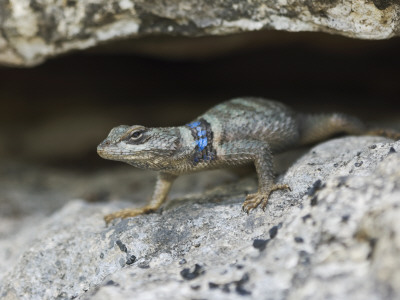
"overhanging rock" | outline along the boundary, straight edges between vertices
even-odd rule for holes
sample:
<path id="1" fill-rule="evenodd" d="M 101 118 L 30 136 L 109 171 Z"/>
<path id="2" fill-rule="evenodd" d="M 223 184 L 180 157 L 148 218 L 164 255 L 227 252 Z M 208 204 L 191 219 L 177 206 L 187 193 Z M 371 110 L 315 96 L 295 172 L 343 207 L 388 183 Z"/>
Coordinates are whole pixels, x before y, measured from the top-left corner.
<path id="1" fill-rule="evenodd" d="M 272 29 L 288 31 L 321 31 L 361 39 L 385 39 L 399 35 L 399 22 L 400 0 L 319 0 L 315 1 L 307 0 L 242 1 L 238 0 L 186 0 L 182 1 L 172 0 L 168 1 L 154 0 L 121 0 L 117 1 L 95 0 L 84 1 L 70 0 L 0 0 L 0 64 L 6 65 L 29 66 L 38 64 L 49 58 L 72 50 L 85 49 L 109 41 L 162 33 L 171 35 L 190 36 L 218 35 L 266 29 Z"/>

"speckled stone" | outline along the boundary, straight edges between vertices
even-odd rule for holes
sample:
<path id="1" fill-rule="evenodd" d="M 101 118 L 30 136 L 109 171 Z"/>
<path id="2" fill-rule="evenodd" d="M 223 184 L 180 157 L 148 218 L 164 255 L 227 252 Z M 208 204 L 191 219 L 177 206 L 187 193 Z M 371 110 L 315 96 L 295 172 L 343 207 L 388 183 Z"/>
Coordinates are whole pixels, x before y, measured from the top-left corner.
<path id="1" fill-rule="evenodd" d="M 280 191 L 273 193 L 266 211 L 256 210 L 247 215 L 240 210 L 246 194 L 257 188 L 255 176 L 226 183 L 200 193 L 172 196 L 172 201 L 160 212 L 114 222 L 107 228 L 101 218 L 105 214 L 128 205 L 124 202 L 89 204 L 80 200 L 71 201 L 52 215 L 35 224 L 37 235 L 25 244 L 21 257 L 10 262 L 8 270 L 1 275 L 0 295 L 5 299 L 274 299 L 397 299 L 400 295 L 400 143 L 377 137 L 346 137 L 322 143 L 298 159 L 278 180 L 291 186 L 292 192 Z M 196 178 L 211 177 L 213 173 L 198 173 Z"/>

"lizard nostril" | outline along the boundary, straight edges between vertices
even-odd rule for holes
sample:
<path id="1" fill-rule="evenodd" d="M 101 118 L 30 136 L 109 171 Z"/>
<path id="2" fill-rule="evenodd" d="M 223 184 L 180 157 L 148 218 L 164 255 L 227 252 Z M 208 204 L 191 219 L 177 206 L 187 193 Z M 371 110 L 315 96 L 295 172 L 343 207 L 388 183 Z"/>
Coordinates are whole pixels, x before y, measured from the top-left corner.
<path id="1" fill-rule="evenodd" d="M 111 142 L 107 141 L 104 143 L 106 146 L 110 145 L 110 143 Z"/>

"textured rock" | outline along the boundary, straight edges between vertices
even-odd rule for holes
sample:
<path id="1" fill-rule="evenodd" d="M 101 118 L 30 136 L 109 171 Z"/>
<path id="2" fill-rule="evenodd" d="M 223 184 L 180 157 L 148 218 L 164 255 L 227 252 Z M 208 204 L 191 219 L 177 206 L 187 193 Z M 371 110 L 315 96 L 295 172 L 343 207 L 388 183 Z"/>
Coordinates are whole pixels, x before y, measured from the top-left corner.
<path id="1" fill-rule="evenodd" d="M 38 235 L 25 244 L 20 258 L 11 263 L 0 284 L 0 295 L 6 299 L 69 299 L 75 297 L 84 299 L 244 299 L 393 299 L 400 297 L 400 183 L 400 143 L 376 137 L 347 137 L 326 142 L 313 148 L 290 167 L 280 180 L 292 186 L 292 192 L 277 191 L 272 196 L 265 212 L 257 210 L 247 215 L 240 210 L 245 194 L 256 188 L 255 177 L 217 186 L 203 193 L 188 194 L 174 199 L 164 207 L 162 212 L 119 221 L 106 228 L 102 220 L 102 215 L 130 204 L 123 202 L 104 204 L 91 204 L 78 200 L 70 202 L 50 217 L 32 226 Z M 212 178 L 212 173 L 200 173 L 191 178 Z"/>
<path id="2" fill-rule="evenodd" d="M 376 0 L 312 1 L 308 0 L 296 1 L 285 0 L 273 1 L 195 1 L 125 0 L 113 1 L 97 0 L 85 1 L 67 0 L 63 1 L 49 0 L 7 0 L 0 2 L 0 63 L 14 65 L 35 65 L 50 57 L 75 49 L 84 49 L 110 40 L 154 34 L 163 34 L 193 36 L 208 35 L 217 35 L 265 29 L 273 29 L 291 31 L 321 31 L 364 39 L 383 39 L 398 35 L 399 31 L 399 0 Z"/>

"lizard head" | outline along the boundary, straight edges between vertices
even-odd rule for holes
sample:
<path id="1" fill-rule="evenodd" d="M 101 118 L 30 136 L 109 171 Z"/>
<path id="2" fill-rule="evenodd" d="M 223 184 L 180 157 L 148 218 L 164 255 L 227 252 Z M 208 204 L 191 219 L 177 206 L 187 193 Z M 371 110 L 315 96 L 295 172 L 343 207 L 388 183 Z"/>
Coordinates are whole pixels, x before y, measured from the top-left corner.
<path id="1" fill-rule="evenodd" d="M 139 125 L 130 126 L 122 125 L 112 129 L 107 137 L 97 148 L 98 154 L 103 158 L 113 160 L 121 161 L 140 168 L 155 170 L 162 170 L 176 151 L 179 144 L 179 135 L 174 128 L 149 128 Z"/>

